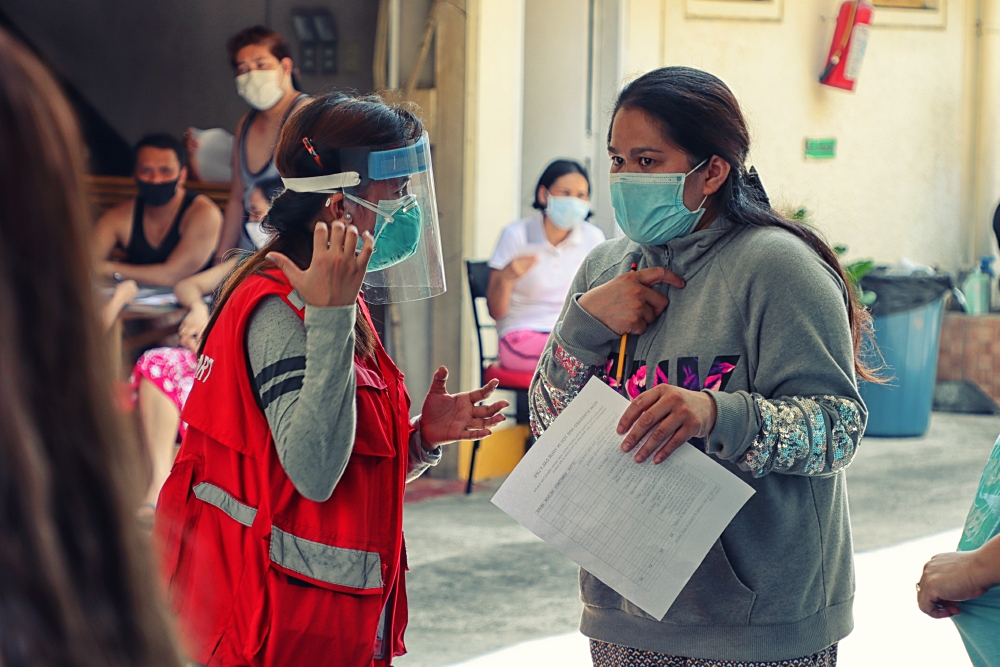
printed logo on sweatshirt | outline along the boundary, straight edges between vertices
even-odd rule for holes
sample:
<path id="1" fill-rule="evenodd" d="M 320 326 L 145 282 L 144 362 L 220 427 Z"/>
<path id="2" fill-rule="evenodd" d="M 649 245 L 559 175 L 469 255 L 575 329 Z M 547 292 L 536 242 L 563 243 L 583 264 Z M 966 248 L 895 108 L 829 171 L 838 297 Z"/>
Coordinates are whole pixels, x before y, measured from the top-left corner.
<path id="1" fill-rule="evenodd" d="M 715 357 L 703 385 L 701 381 L 698 357 L 681 357 L 677 359 L 677 386 L 693 391 L 709 390 L 724 391 L 740 360 L 740 355 L 724 355 Z M 621 387 L 614 378 L 617 360 L 613 359 L 608 361 L 606 369 L 607 381 L 612 388 L 620 392 L 623 386 L 627 397 L 633 399 L 648 389 L 647 372 L 647 364 L 645 360 L 633 361 L 623 375 L 624 379 Z M 652 386 L 663 384 L 670 384 L 670 360 L 664 360 L 656 364 Z"/>

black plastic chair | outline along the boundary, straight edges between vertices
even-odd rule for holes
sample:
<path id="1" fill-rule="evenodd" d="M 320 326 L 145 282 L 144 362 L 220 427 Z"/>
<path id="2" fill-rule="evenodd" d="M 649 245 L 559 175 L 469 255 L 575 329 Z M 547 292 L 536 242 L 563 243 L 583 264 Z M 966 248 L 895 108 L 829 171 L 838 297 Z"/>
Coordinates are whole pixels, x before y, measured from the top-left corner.
<path id="1" fill-rule="evenodd" d="M 496 325 L 482 320 L 479 313 L 478 300 L 486 298 L 491 268 L 486 261 L 474 261 L 466 261 L 469 286 L 472 299 L 472 307 L 477 336 L 477 340 L 480 358 L 479 375 L 479 385 L 482 386 L 487 381 L 488 369 L 496 363 L 498 356 L 486 354 L 483 341 L 483 329 L 496 329 Z M 526 387 L 505 384 L 502 378 L 498 389 L 516 392 L 517 423 L 528 423 L 528 391 Z M 481 441 L 476 439 L 473 445 L 465 494 L 471 493 L 476 460 Z"/>

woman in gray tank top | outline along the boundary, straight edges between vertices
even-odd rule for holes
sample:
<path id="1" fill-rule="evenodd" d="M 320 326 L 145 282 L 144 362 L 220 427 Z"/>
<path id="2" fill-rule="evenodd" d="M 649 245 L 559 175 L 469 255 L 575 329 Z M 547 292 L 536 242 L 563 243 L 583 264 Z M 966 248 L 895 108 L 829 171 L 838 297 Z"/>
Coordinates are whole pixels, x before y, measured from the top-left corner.
<path id="1" fill-rule="evenodd" d="M 298 89 L 289 47 L 280 35 L 263 26 L 254 26 L 240 32 L 228 41 L 227 49 L 236 77 L 237 92 L 253 108 L 241 121 L 237 128 L 233 159 L 233 175 L 220 242 L 215 254 L 215 261 L 219 262 L 230 249 L 237 248 L 252 250 L 254 246 L 245 228 L 249 198 L 256 187 L 262 182 L 279 177 L 273 161 L 273 153 L 281 128 L 290 115 L 310 98 Z"/>
<path id="2" fill-rule="evenodd" d="M 243 194 L 242 198 L 243 214 L 241 218 L 240 233 L 238 247 L 244 250 L 256 250 L 255 246 L 246 229 L 246 225 L 251 204 L 250 199 L 254 191 L 263 183 L 276 180 L 280 178 L 273 156 L 265 164 L 263 168 L 256 172 L 252 171 L 248 165 L 246 144 L 248 133 L 245 128 L 250 127 L 258 114 L 258 110 L 254 109 L 246 116 L 236 149 L 236 159 L 238 166 L 238 175 L 243 187 Z M 306 94 L 300 93 L 288 108 L 281 120 L 280 128 L 291 114 L 301 103 L 311 98 Z"/>

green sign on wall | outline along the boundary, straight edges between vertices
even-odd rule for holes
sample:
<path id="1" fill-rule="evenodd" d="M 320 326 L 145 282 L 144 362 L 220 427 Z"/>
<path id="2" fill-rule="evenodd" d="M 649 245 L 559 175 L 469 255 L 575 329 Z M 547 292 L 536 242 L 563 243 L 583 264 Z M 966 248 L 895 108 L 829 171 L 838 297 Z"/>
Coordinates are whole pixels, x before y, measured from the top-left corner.
<path id="1" fill-rule="evenodd" d="M 837 140 L 834 138 L 824 138 L 820 139 L 806 138 L 804 155 L 806 159 L 814 159 L 819 160 L 832 159 L 836 157 L 836 152 Z"/>

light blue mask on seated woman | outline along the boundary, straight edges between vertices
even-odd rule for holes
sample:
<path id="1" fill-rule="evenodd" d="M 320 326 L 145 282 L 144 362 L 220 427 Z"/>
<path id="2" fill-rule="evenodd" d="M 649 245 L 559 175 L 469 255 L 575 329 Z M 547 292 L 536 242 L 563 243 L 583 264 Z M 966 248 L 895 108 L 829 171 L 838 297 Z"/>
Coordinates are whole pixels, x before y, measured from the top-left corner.
<path id="1" fill-rule="evenodd" d="M 684 188 L 687 176 L 701 168 L 708 161 L 707 158 L 686 174 L 640 173 L 610 173 L 610 186 L 613 206 L 617 223 L 628 238 L 642 245 L 663 245 L 673 239 L 687 235 L 693 230 L 705 212 L 703 206 L 707 196 L 703 200 L 696 211 L 690 211 L 684 203 Z"/>
<path id="2" fill-rule="evenodd" d="M 555 196 L 549 193 L 545 210 L 545 214 L 553 224 L 562 229 L 573 230 L 586 219 L 590 212 L 590 206 L 588 202 L 573 196 Z"/>

